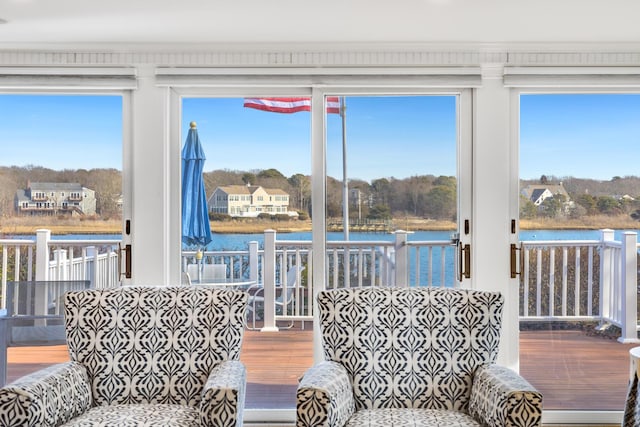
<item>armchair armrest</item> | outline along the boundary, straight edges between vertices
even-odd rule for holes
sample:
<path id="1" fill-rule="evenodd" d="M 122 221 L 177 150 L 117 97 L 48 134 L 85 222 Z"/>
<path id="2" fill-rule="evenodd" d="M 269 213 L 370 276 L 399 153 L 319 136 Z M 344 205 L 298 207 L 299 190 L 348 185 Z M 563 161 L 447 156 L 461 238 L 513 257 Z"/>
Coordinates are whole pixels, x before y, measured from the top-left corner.
<path id="1" fill-rule="evenodd" d="M 199 409 L 201 423 L 206 426 L 215 427 L 241 427 L 243 423 L 243 411 L 245 398 L 246 382 L 246 369 L 242 362 L 234 360 L 230 361 L 225 361 L 216 366 L 210 374 L 202 393 L 202 398 Z"/>
<path id="2" fill-rule="evenodd" d="M 60 425 L 81 414 L 91 407 L 92 401 L 91 388 L 85 367 L 77 362 L 66 362 L 51 366 L 19 379 L 0 389 L 0 426 L 55 426 Z"/>
<path id="3" fill-rule="evenodd" d="M 490 426 L 523 426 L 532 427 L 541 425 L 542 411 L 542 395 L 522 377 L 510 369 L 496 365 L 489 365 L 478 368 L 474 375 L 469 406 L 469 411 L 472 416 Z"/>
<path id="4" fill-rule="evenodd" d="M 324 361 L 307 370 L 300 382 L 297 391 L 297 427 L 316 427 L 320 426 L 331 427 L 342 427 L 355 411 L 355 405 L 352 384 L 345 368 L 337 362 Z"/>

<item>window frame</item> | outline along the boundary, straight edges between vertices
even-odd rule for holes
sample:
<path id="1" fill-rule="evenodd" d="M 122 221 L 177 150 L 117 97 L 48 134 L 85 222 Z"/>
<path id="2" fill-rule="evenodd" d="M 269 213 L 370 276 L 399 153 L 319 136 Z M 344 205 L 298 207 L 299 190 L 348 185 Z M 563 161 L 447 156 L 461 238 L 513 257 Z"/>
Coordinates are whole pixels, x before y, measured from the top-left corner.
<path id="1" fill-rule="evenodd" d="M 573 74 L 569 72 L 561 74 L 564 85 L 557 82 L 558 74 L 548 74 L 555 69 L 540 69 L 544 74 L 535 74 L 535 69 L 527 74 L 526 67 L 518 68 L 518 74 L 511 79 L 506 79 L 505 85 L 510 88 L 510 109 L 511 171 L 511 191 L 509 201 L 511 218 L 516 218 L 516 234 L 510 234 L 513 243 L 519 244 L 520 226 L 519 170 L 520 162 L 520 99 L 522 95 L 568 95 L 583 94 L 587 95 L 626 94 L 633 94 L 640 95 L 640 78 L 637 79 L 637 84 L 630 84 L 630 79 L 616 74 L 609 80 L 608 75 L 590 74 L 584 75 L 584 71 Z M 619 424 L 622 419 L 623 411 L 585 410 L 580 411 L 570 410 L 544 410 L 542 423 L 559 424 L 581 423 L 588 424 Z M 517 286 L 517 279 L 512 279 L 512 286 Z M 513 340 L 514 336 L 509 336 L 507 340 Z M 621 87 L 621 82 L 628 85 Z M 605 71 L 610 69 L 606 68 L 599 71 Z M 634 68 L 629 70 L 633 71 L 638 70 Z"/>

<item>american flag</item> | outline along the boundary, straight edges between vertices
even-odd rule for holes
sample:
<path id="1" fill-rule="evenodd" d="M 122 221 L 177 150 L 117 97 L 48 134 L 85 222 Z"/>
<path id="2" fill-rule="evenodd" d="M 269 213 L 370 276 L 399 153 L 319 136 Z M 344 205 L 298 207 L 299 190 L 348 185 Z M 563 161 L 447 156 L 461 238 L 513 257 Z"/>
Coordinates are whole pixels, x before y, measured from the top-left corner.
<path id="1" fill-rule="evenodd" d="M 311 111 L 311 99 L 307 97 L 291 97 L 283 98 L 279 97 L 277 98 L 245 98 L 244 103 L 244 107 L 256 109 L 265 111 L 281 113 L 294 113 L 302 111 Z M 335 96 L 336 97 L 327 97 L 326 102 L 327 114 L 340 114 L 340 104 L 339 97 Z"/>

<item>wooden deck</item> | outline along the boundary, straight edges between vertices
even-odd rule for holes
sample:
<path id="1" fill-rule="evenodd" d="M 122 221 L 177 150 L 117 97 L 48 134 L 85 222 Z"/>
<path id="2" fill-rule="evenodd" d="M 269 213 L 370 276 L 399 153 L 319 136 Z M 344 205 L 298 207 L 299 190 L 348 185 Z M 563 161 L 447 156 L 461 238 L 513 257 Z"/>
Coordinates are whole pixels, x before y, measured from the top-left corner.
<path id="1" fill-rule="evenodd" d="M 588 336 L 582 331 L 528 331 L 520 333 L 521 374 L 544 394 L 544 409 L 587 410 L 622 410 L 625 400 L 629 369 L 629 359 L 628 350 L 635 345 L 621 344 L 614 340 L 601 337 Z M 246 408 L 258 408 L 281 409 L 294 407 L 297 380 L 312 363 L 312 332 L 308 324 L 306 330 L 294 329 L 268 333 L 246 331 L 241 358 L 248 370 Z M 12 380 L 53 363 L 69 360 L 66 346 L 8 348 L 8 381 Z"/>

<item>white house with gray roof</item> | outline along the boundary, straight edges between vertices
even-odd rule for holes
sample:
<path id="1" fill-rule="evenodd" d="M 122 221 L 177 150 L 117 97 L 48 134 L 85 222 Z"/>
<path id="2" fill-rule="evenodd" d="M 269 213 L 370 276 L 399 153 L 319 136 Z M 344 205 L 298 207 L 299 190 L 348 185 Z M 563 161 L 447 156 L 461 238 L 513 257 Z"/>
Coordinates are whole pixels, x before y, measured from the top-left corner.
<path id="1" fill-rule="evenodd" d="M 87 188 L 77 183 L 63 183 L 31 182 L 27 184 L 27 188 L 17 190 L 15 198 L 15 208 L 17 213 L 23 215 L 57 215 L 61 214 L 80 215 L 92 215 L 96 213 L 96 202 L 95 191 Z"/>
<path id="2" fill-rule="evenodd" d="M 557 184 L 532 184 L 528 185 L 521 190 L 521 194 L 537 206 L 541 205 L 545 199 L 559 195 L 563 196 L 566 204 L 570 201 L 570 197 L 562 183 Z"/>
<path id="3" fill-rule="evenodd" d="M 293 214 L 288 211 L 289 201 L 289 194 L 283 190 L 264 188 L 260 186 L 242 185 L 229 185 L 217 187 L 216 189 L 208 200 L 208 204 L 210 212 L 226 214 L 237 217 L 257 217 L 260 213 L 265 213 L 273 215 L 280 214 Z"/>

